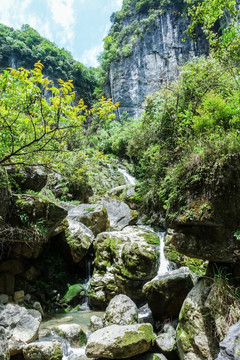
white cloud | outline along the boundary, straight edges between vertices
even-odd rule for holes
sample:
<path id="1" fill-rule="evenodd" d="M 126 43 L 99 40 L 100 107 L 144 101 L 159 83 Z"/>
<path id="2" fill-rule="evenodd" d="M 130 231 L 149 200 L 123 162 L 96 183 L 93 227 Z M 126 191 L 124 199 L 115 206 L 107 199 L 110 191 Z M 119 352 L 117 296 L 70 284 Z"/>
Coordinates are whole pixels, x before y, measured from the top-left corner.
<path id="1" fill-rule="evenodd" d="M 66 44 L 73 41 L 74 37 L 73 25 L 74 25 L 76 20 L 75 18 L 73 4 L 74 6 L 74 0 L 47 0 L 47 3 L 50 9 L 52 15 L 52 19 L 54 22 L 62 27 L 62 31 L 59 34 L 59 39 L 62 45 Z M 85 0 L 79 0 L 82 2 Z"/>
<path id="2" fill-rule="evenodd" d="M 8 26 L 20 27 L 23 23 L 26 23 L 26 21 L 23 21 L 25 13 L 27 9 L 32 2 L 34 0 L 7 0 L 9 1 L 0 0 L 0 22 Z"/>
<path id="3" fill-rule="evenodd" d="M 103 44 L 99 45 L 98 45 L 92 48 L 88 49 L 83 52 L 83 54 L 79 60 L 81 62 L 85 65 L 89 66 L 96 67 L 99 65 L 97 58 L 103 50 Z"/>

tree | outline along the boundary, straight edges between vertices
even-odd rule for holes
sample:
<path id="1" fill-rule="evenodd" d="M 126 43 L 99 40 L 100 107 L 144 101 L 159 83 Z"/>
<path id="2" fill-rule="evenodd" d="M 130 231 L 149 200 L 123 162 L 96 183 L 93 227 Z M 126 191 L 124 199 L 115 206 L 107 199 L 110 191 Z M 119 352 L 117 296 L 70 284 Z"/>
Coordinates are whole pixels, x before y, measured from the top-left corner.
<path id="1" fill-rule="evenodd" d="M 54 164 L 54 154 L 67 151 L 67 141 L 73 137 L 76 133 L 82 131 L 82 126 L 88 116 L 95 112 L 101 117 L 108 118 L 110 112 L 117 108 L 111 103 L 109 103 L 109 109 L 102 108 L 88 110 L 82 99 L 78 103 L 76 106 L 72 106 L 75 94 L 71 80 L 65 82 L 59 78 L 59 88 L 54 86 L 51 80 L 43 76 L 42 71 L 43 66 L 39 60 L 34 66 L 33 70 L 29 71 L 23 68 L 17 70 L 11 69 L 5 70 L 0 76 L 0 166 L 13 165 L 42 165 L 46 166 Z"/>

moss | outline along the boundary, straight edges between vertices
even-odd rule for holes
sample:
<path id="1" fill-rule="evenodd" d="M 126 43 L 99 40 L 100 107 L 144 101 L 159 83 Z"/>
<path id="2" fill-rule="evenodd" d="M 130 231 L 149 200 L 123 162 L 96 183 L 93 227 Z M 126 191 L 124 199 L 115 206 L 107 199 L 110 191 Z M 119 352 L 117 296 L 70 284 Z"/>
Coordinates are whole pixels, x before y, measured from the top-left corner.
<path id="1" fill-rule="evenodd" d="M 62 359 L 63 354 L 62 353 L 61 348 L 60 348 L 56 346 L 54 349 L 54 351 L 52 355 L 51 353 L 50 360 L 56 360 L 60 359 L 58 360 Z"/>
<path id="2" fill-rule="evenodd" d="M 156 234 L 152 233 L 147 233 L 147 232 L 143 234 L 138 235 L 144 238 L 148 244 L 155 245 L 160 245 L 160 240 L 158 236 Z"/>
<path id="3" fill-rule="evenodd" d="M 135 210 L 131 210 L 130 212 L 131 216 L 133 219 L 137 219 L 138 217 L 138 212 Z"/>
<path id="4" fill-rule="evenodd" d="M 81 329 L 78 335 L 79 337 L 79 341 L 78 343 L 80 347 L 86 344 L 87 342 L 87 337 L 84 331 Z"/>
<path id="5" fill-rule="evenodd" d="M 152 326 L 148 324 L 145 324 L 141 325 L 138 329 L 139 331 L 143 331 L 145 334 L 145 338 L 147 342 L 150 342 L 155 340 L 155 335 L 154 335 Z"/>

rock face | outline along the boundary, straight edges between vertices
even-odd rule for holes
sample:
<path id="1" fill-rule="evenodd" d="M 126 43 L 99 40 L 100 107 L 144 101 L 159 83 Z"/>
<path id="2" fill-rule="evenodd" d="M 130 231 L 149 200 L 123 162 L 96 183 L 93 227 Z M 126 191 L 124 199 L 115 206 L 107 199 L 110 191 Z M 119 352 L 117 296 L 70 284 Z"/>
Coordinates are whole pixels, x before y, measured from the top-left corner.
<path id="1" fill-rule="evenodd" d="M 169 272 L 163 275 L 159 275 L 149 282 L 145 284 L 143 288 L 143 292 L 147 300 L 149 306 L 153 313 L 154 318 L 161 320 L 169 318 L 176 317 L 180 310 L 184 300 L 189 292 L 193 286 L 193 280 L 190 272 L 188 268 L 185 267 Z"/>
<path id="2" fill-rule="evenodd" d="M 8 347 L 10 355 L 15 355 L 22 352 L 22 350 L 26 344 L 36 340 L 38 336 L 38 332 L 41 320 L 41 315 L 38 311 L 34 310 L 28 310 L 23 307 L 16 305 L 10 304 L 5 305 L 7 306 L 0 305 L 0 320 L 1 326 L 5 329 L 6 335 L 8 342 Z"/>
<path id="3" fill-rule="evenodd" d="M 197 182 L 186 190 L 183 194 L 184 200 L 180 202 L 176 202 L 168 211 L 177 215 L 174 220 L 167 219 L 168 224 L 174 231 L 171 242 L 179 252 L 191 257 L 195 257 L 214 262 L 219 262 L 232 263 L 239 262 L 240 256 L 239 225 L 240 203 L 240 176 L 239 172 L 240 162 L 240 154 L 229 157 L 223 164 L 217 164 L 209 176 L 207 169 L 202 176 L 201 184 Z"/>
<path id="4" fill-rule="evenodd" d="M 195 43 L 192 39 L 188 38 L 183 42 L 184 37 L 186 37 L 187 22 L 186 17 L 182 18 L 177 9 L 173 7 L 171 10 L 161 12 L 148 26 L 137 43 L 133 45 L 131 55 L 123 58 L 116 62 L 112 62 L 110 66 L 109 79 L 110 85 L 109 94 L 113 102 L 120 101 L 119 115 L 126 111 L 130 116 L 135 117 L 139 115 L 143 110 L 143 102 L 146 96 L 155 92 L 163 85 L 177 77 L 179 65 L 194 57 L 208 53 L 208 46 L 206 41 L 202 34 L 198 32 Z M 126 18 L 123 23 L 127 27 L 130 23 L 135 21 L 140 28 L 142 20 L 148 21 L 146 15 L 138 16 L 134 14 L 134 17 Z M 134 28 L 130 35 L 130 38 L 133 34 Z"/>
<path id="5" fill-rule="evenodd" d="M 125 295 L 120 294 L 122 295 L 116 295 L 110 302 L 105 312 L 103 322 L 104 320 L 104 325 L 106 326 L 114 324 L 121 325 L 127 325 L 134 324 L 138 322 L 138 311 L 137 307 L 133 301 L 128 297 Z"/>
<path id="6" fill-rule="evenodd" d="M 86 351 L 86 355 L 91 358 L 98 357 L 113 359 L 117 359 L 128 358 L 145 352 L 149 350 L 152 342 L 154 338 L 153 329 L 151 324 L 137 324 L 135 325 L 127 325 L 123 326 L 117 325 L 112 325 L 99 330 L 90 335 L 87 344 Z"/>
<path id="7" fill-rule="evenodd" d="M 235 360 L 239 359 L 240 347 L 240 321 L 238 321 L 238 322 L 230 327 L 224 340 L 219 344 L 220 348 L 219 356 L 215 359 L 217 360 Z"/>
<path id="8" fill-rule="evenodd" d="M 177 357 L 176 348 L 177 350 L 176 341 L 176 329 L 177 323 L 170 323 L 164 325 L 163 332 L 159 335 L 157 336 L 156 341 L 156 345 L 160 351 L 168 357 L 168 359 L 176 359 Z"/>
<path id="9" fill-rule="evenodd" d="M 158 250 L 159 239 L 157 235 L 149 231 L 134 226 L 132 227 L 126 227 L 123 231 L 107 232 L 98 235 L 94 243 L 95 255 L 95 266 L 93 275 L 88 292 L 92 305 L 98 308 L 105 308 L 109 301 L 117 294 L 126 294 L 132 299 L 138 301 L 142 299 L 141 289 L 144 283 L 154 277 L 157 272 L 159 260 L 159 248 Z"/>

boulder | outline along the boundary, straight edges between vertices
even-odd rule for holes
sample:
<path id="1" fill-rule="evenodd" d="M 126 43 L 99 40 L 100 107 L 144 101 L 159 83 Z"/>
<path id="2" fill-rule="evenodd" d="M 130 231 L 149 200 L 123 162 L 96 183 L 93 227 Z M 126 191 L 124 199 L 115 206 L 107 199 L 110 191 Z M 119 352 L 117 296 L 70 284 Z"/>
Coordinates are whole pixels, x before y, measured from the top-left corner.
<path id="1" fill-rule="evenodd" d="M 127 325 L 134 324 L 138 323 L 138 310 L 136 305 L 128 296 L 124 295 L 120 294 L 122 295 L 117 295 L 112 299 L 111 300 L 105 312 L 103 320 L 104 326 L 108 326 L 113 324 L 122 325 Z"/>
<path id="2" fill-rule="evenodd" d="M 216 359 L 217 360 L 235 360 L 239 359 L 240 347 L 240 321 L 238 321 L 238 322 L 230 327 L 225 338 L 224 339 L 219 345 L 220 349 L 220 351 Z"/>
<path id="3" fill-rule="evenodd" d="M 95 236 L 96 236 L 100 233 L 105 231 L 109 228 L 109 224 L 108 215 L 105 207 L 101 205 L 97 204 L 81 204 L 69 210 L 68 217 L 68 219 L 75 220 L 76 220 L 82 223 L 91 230 L 94 235 Z"/>
<path id="4" fill-rule="evenodd" d="M 133 198 L 136 196 L 135 187 L 134 185 L 124 185 L 113 188 L 109 193 L 109 195 L 112 197 L 117 197 L 125 202 L 130 208 L 130 209 L 135 210 L 139 207 L 138 204 L 138 202 Z"/>
<path id="5" fill-rule="evenodd" d="M 165 324 L 163 328 L 163 332 L 156 337 L 156 341 L 155 344 L 160 351 L 167 356 L 168 359 L 173 359 L 173 360 L 177 358 L 177 354 L 176 349 L 177 351 L 176 338 L 176 328 L 177 324 L 178 323 L 174 322 L 173 323 Z"/>
<path id="6" fill-rule="evenodd" d="M 5 329 L 1 326 L 0 327 L 0 360 L 9 360 L 10 358 L 10 356 L 8 348 L 7 337 Z"/>
<path id="7" fill-rule="evenodd" d="M 187 267 L 182 267 L 182 268 L 175 270 L 169 272 L 165 274 L 156 276 L 154 279 L 146 283 L 143 288 L 143 293 L 147 300 L 149 306 L 153 313 L 154 318 L 158 320 L 163 320 L 169 318 L 177 317 L 182 305 L 184 300 L 189 292 L 193 286 L 193 280 L 192 275 L 190 271 Z"/>
<path id="8" fill-rule="evenodd" d="M 19 169 L 14 166 L 8 166 L 7 169 L 8 175 L 12 184 L 13 188 L 20 188 L 23 192 L 27 190 L 32 190 L 36 192 L 40 192 L 42 188 L 46 185 L 47 181 L 47 174 L 39 167 L 23 167 Z"/>
<path id="9" fill-rule="evenodd" d="M 24 297 L 25 295 L 23 290 L 18 291 L 14 292 L 14 300 L 17 304 L 18 303 L 24 302 Z"/>
<path id="10" fill-rule="evenodd" d="M 103 322 L 101 318 L 95 315 L 93 315 L 92 317 L 91 315 L 90 322 L 90 330 L 93 332 L 102 328 L 103 328 Z"/>
<path id="11" fill-rule="evenodd" d="M 18 305 L 8 304 L 5 306 L 0 304 L 0 323 L 5 329 L 8 342 L 9 351 L 11 356 L 22 352 L 22 350 L 26 344 L 31 342 L 37 339 L 41 320 L 41 315 L 38 311 L 31 309 L 26 309 Z"/>
<path id="12" fill-rule="evenodd" d="M 0 294 L 0 304 L 4 304 L 4 305 L 8 303 L 9 300 L 9 296 L 5 294 Z"/>
<path id="13" fill-rule="evenodd" d="M 63 325 L 59 325 L 52 330 L 55 330 L 56 331 L 58 335 L 64 338 L 69 342 L 72 347 L 80 347 L 86 344 L 87 340 L 86 334 L 85 333 L 79 324 L 61 324 Z"/>
<path id="14" fill-rule="evenodd" d="M 72 218 L 68 217 L 68 221 L 69 225 L 68 229 L 66 231 L 66 240 L 70 248 L 71 253 L 73 260 L 75 263 L 79 263 L 86 254 L 88 250 L 93 242 L 94 238 L 94 236 L 91 230 L 89 229 L 75 218 Z"/>
<path id="15" fill-rule="evenodd" d="M 157 273 L 159 261 L 159 240 L 158 236 L 150 231 L 134 226 L 132 227 L 126 227 L 123 231 L 107 232 L 99 234 L 94 242 L 95 256 L 95 264 L 94 271 L 88 291 L 88 295 L 91 301 L 92 306 L 103 309 L 114 296 L 120 294 L 125 294 L 135 301 L 141 301 L 143 297 L 141 290 L 144 283 L 154 277 Z"/>
<path id="16" fill-rule="evenodd" d="M 56 340 L 52 340 L 54 341 L 45 341 L 35 342 L 31 343 L 26 346 L 25 347 L 23 351 L 24 359 L 27 360 L 37 360 L 35 359 L 44 360 L 61 360 L 63 356 L 61 343 Z"/>
<path id="17" fill-rule="evenodd" d="M 179 317 L 179 323 L 177 329 L 177 349 L 181 360 L 187 360 L 191 359 L 196 360 L 213 360 L 217 357 L 219 350 L 218 343 L 215 332 L 215 327 L 213 314 L 206 304 L 209 300 L 208 298 L 212 287 L 212 281 L 208 279 L 201 279 L 190 292 L 184 302 Z"/>
<path id="18" fill-rule="evenodd" d="M 124 202 L 120 200 L 118 200 L 114 198 L 109 198 L 100 201 L 100 204 L 104 206 L 107 210 L 108 218 L 110 222 L 110 230 L 113 231 L 117 231 L 121 230 L 127 226 L 136 224 L 138 216 L 138 214 L 135 210 L 131 210 L 128 205 Z"/>
<path id="19" fill-rule="evenodd" d="M 91 358 L 98 357 L 113 359 L 120 359 L 127 358 L 146 352 L 150 349 L 152 342 L 154 339 L 153 329 L 151 324 L 138 324 L 134 325 L 112 325 L 99 330 L 90 335 L 87 343 L 86 350 L 86 355 Z"/>
<path id="20" fill-rule="evenodd" d="M 36 226 L 32 229 L 39 234 L 39 238 L 43 241 L 49 238 L 52 234 L 55 228 L 57 228 L 65 217 L 67 216 L 67 211 L 61 207 L 51 201 L 47 200 L 35 195 L 21 194 L 23 195 L 14 195 L 15 203 L 15 215 L 17 215 L 17 219 L 12 219 L 18 222 L 24 226 L 26 222 L 28 224 L 30 223 Z M 20 216 L 24 213 L 24 219 Z"/>

